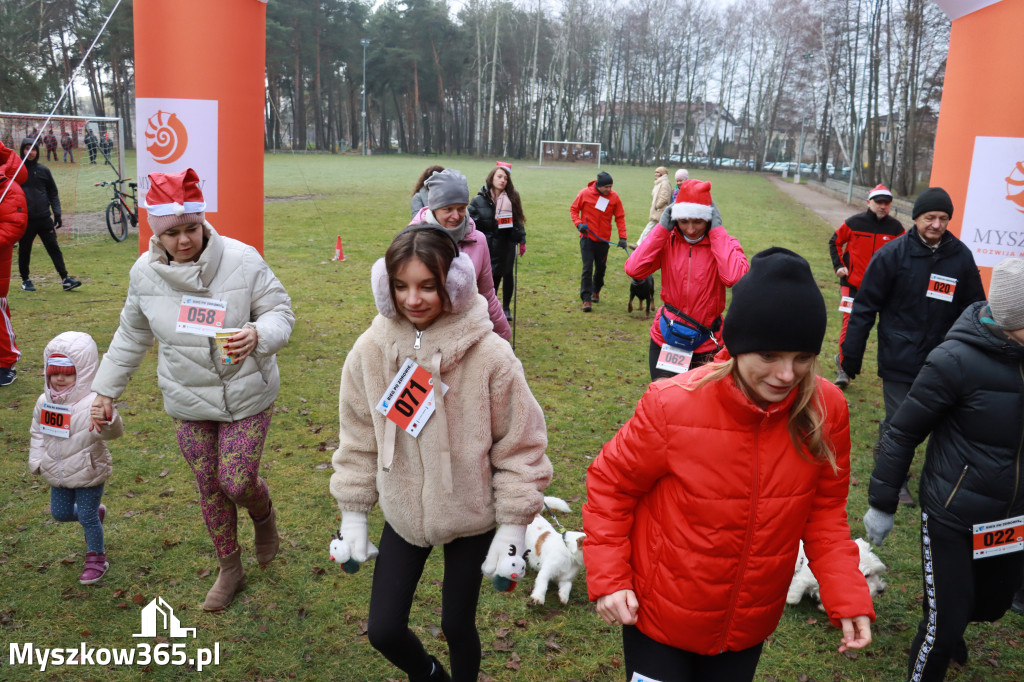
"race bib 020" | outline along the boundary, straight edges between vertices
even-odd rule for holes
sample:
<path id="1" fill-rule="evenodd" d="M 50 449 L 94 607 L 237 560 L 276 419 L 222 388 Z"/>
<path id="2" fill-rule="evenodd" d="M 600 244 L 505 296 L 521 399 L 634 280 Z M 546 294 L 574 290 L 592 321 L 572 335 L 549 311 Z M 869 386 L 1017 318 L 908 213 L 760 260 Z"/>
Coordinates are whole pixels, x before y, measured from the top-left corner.
<path id="1" fill-rule="evenodd" d="M 952 303 L 958 279 L 935 274 L 931 274 L 928 285 L 926 297 Z"/>

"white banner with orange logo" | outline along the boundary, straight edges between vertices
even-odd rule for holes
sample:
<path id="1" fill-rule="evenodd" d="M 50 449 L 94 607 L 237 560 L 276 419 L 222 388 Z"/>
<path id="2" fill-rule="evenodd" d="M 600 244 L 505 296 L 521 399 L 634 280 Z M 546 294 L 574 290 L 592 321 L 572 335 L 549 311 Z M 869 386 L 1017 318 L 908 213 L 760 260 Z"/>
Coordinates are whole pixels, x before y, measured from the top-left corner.
<path id="1" fill-rule="evenodd" d="M 266 25 L 266 3 L 258 0 L 138 0 L 133 4 L 135 49 L 137 163 L 140 198 L 145 196 L 148 174 L 155 171 L 178 172 L 190 167 L 198 173 L 207 207 L 206 218 L 222 235 L 234 237 L 263 251 L 263 134 Z M 140 252 L 147 250 L 151 234 L 145 210 L 140 210 Z"/>
<path id="2" fill-rule="evenodd" d="M 987 288 L 991 275 L 991 267 L 1009 256 L 1024 257 L 1024 118 L 1024 80 L 1015 69 L 1020 60 L 1021 28 L 1024 24 L 1024 0 L 936 0 L 952 21 L 950 40 L 930 184 L 947 189 L 956 208 L 949 228 L 972 249 Z"/>
<path id="3" fill-rule="evenodd" d="M 977 266 L 993 267 L 1007 257 L 1024 258 L 1024 160 L 1024 138 L 980 137 L 975 138 L 961 232 L 961 239 L 973 252 Z"/>
<path id="4" fill-rule="evenodd" d="M 206 123 L 218 120 L 218 101 L 163 98 L 137 98 L 136 103 L 136 130 L 139 136 L 137 163 L 140 194 L 144 196 L 148 188 L 148 174 L 152 172 L 176 172 L 185 168 L 193 168 L 198 174 L 208 213 L 218 212 L 218 127 Z"/>

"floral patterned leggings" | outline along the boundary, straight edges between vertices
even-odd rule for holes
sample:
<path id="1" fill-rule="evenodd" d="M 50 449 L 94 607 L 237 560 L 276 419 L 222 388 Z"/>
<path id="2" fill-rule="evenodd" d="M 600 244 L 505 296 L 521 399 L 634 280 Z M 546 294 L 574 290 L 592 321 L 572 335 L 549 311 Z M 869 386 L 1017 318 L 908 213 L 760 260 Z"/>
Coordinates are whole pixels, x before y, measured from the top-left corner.
<path id="1" fill-rule="evenodd" d="M 219 557 L 228 556 L 237 550 L 237 504 L 245 508 L 253 520 L 262 520 L 270 514 L 271 504 L 267 484 L 258 474 L 262 451 L 271 419 L 273 406 L 262 412 L 235 422 L 197 421 L 174 419 L 174 427 L 181 452 L 196 476 L 204 520 Z"/>

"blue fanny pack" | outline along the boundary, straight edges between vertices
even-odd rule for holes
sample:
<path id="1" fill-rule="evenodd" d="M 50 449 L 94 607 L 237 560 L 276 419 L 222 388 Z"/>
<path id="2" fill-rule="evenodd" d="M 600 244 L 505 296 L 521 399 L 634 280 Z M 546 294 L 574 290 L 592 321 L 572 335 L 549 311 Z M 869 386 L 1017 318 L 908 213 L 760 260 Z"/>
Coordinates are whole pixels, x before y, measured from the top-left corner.
<path id="1" fill-rule="evenodd" d="M 713 340 L 716 346 L 720 345 L 714 335 L 714 330 L 702 324 L 696 320 L 668 304 L 664 304 L 660 313 L 660 332 L 666 344 L 687 351 L 693 352 L 709 339 Z M 680 319 L 678 320 L 672 319 L 667 315 L 668 311 Z M 720 317 L 713 326 L 720 327 Z"/>

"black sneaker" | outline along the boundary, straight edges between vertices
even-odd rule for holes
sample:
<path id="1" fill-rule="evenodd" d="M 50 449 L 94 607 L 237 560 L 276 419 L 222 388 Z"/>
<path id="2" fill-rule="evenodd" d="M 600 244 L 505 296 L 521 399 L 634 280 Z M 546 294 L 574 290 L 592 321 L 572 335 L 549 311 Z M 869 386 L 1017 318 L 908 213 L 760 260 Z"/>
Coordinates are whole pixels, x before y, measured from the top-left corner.
<path id="1" fill-rule="evenodd" d="M 1023 588 L 1015 593 L 1010 610 L 1018 614 L 1024 615 L 1024 588 Z"/>
<path id="2" fill-rule="evenodd" d="M 30 279 L 24 279 L 21 284 L 21 290 L 31 292 L 37 291 L 34 285 Z"/>
<path id="3" fill-rule="evenodd" d="M 64 291 L 69 291 L 78 287 L 81 286 L 81 282 L 69 275 L 63 279 L 62 284 Z"/>
<path id="4" fill-rule="evenodd" d="M 15 381 L 17 373 L 15 368 L 0 368 L 0 386 L 6 386 L 11 384 Z"/>

